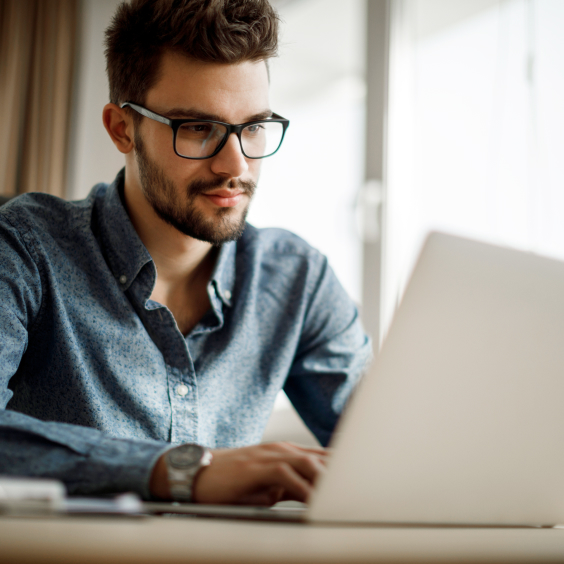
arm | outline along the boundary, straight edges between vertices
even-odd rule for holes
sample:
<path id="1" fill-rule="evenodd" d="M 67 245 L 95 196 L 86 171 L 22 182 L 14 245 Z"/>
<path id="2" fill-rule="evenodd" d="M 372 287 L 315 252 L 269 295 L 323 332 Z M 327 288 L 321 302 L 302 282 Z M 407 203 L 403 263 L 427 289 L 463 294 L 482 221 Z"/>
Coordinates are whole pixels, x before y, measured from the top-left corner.
<path id="1" fill-rule="evenodd" d="M 371 341 L 364 332 L 356 307 L 344 290 L 324 257 L 320 257 L 321 263 L 318 270 L 319 274 L 306 313 L 302 333 L 293 364 L 284 388 L 289 398 L 304 421 L 323 445 L 327 445 L 340 415 L 372 356 Z"/>
<path id="2" fill-rule="evenodd" d="M 70 494 L 87 494 L 133 490 L 147 498 L 151 470 L 157 459 L 169 445 L 158 441 L 136 441 L 111 438 L 94 429 L 60 423 L 46 422 L 6 409 L 13 394 L 10 384 L 17 372 L 22 358 L 30 345 L 30 337 L 41 314 L 44 297 L 40 272 L 32 255 L 34 240 L 26 234 L 22 235 L 7 222 L 0 222 L 0 474 L 55 478 L 64 482 Z"/>
<path id="3" fill-rule="evenodd" d="M 20 476 L 54 478 L 64 482 L 69 494 L 88 495 L 129 491 L 133 491 L 145 498 L 149 497 L 149 481 L 152 468 L 158 458 L 170 445 L 156 441 L 113 439 L 94 429 L 61 423 L 44 422 L 25 415 L 7 410 L 0 410 L 0 474 Z"/>

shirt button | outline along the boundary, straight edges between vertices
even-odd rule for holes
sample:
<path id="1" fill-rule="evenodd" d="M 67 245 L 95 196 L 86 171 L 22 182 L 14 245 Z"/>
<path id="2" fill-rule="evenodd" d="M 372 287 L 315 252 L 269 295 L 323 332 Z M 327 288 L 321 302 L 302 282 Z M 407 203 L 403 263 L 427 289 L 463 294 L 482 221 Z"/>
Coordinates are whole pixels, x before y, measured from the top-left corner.
<path id="1" fill-rule="evenodd" d="M 189 390 L 187 386 L 183 384 L 179 384 L 176 389 L 176 393 L 180 396 L 184 397 L 185 396 L 188 394 Z"/>
<path id="2" fill-rule="evenodd" d="M 125 275 L 121 275 L 119 278 L 119 282 L 122 284 L 126 284 L 127 280 L 127 276 Z"/>
<path id="3" fill-rule="evenodd" d="M 225 289 L 224 294 L 225 299 L 230 300 L 232 295 L 230 291 Z"/>

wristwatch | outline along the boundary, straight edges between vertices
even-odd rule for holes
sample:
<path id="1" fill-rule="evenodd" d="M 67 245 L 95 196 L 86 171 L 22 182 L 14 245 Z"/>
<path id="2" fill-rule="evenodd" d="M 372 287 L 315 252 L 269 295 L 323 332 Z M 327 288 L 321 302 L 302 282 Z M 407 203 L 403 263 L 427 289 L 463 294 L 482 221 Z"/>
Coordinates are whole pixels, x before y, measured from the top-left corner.
<path id="1" fill-rule="evenodd" d="M 210 465 L 212 458 L 212 452 L 208 448 L 195 444 L 187 443 L 189 444 L 183 444 L 168 451 L 165 455 L 165 459 L 171 496 L 174 500 L 188 503 L 192 501 L 192 488 L 194 479 L 199 470 L 204 467 Z"/>

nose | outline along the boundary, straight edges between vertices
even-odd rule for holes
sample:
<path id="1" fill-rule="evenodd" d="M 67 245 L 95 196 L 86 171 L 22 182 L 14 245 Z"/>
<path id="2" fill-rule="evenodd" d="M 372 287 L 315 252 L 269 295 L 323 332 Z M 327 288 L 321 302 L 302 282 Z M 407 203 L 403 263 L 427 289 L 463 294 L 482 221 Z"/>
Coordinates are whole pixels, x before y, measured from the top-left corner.
<path id="1" fill-rule="evenodd" d="M 248 163 L 242 152 L 238 137 L 234 132 L 229 137 L 226 143 L 217 155 L 210 160 L 212 160 L 211 167 L 213 172 L 218 175 L 233 178 L 241 177 L 249 168 Z"/>

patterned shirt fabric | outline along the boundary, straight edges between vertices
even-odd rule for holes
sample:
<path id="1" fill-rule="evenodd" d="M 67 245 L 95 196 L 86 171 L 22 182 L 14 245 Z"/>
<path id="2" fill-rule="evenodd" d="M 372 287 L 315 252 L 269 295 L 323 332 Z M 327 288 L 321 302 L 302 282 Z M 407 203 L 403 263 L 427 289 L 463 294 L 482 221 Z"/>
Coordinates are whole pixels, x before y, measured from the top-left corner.
<path id="1" fill-rule="evenodd" d="M 0 474 L 53 477 L 64 481 L 70 494 L 85 494 L 134 491 L 147 498 L 151 470 L 159 456 L 174 444 L 194 442 L 211 447 L 236 447 L 259 443 L 279 389 L 284 389 L 302 418 L 323 445 L 327 445 L 336 423 L 370 356 L 370 343 L 362 329 L 357 310 L 340 285 L 324 257 L 297 236 L 281 229 L 256 229 L 248 224 L 241 240 L 222 245 L 207 289 L 211 307 L 186 337 L 167 308 L 150 299 L 157 275 L 155 265 L 132 225 L 123 202 L 123 169 L 111 185 L 98 184 L 84 201 L 70 202 L 39 193 L 20 196 L 0 209 Z"/>

